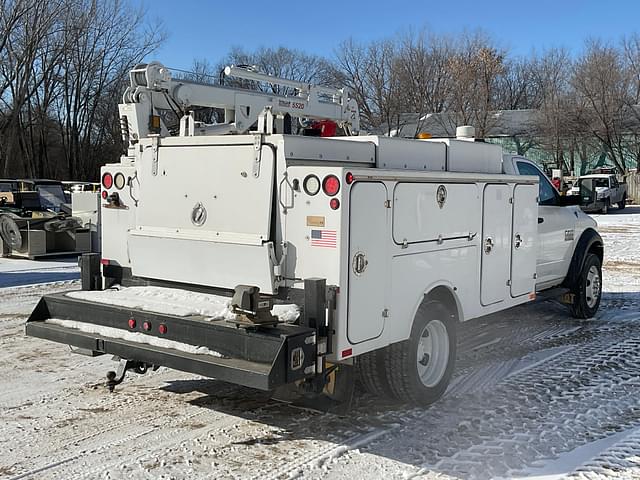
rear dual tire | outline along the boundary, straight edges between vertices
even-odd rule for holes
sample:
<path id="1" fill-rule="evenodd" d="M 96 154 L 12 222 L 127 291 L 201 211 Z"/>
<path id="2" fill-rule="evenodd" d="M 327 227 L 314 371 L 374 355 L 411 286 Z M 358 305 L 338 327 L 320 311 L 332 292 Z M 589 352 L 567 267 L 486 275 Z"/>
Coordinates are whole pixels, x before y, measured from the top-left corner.
<path id="1" fill-rule="evenodd" d="M 360 381 L 369 392 L 378 396 L 391 397 L 400 401 L 426 406 L 436 402 L 445 392 L 454 370 L 456 354 L 456 318 L 444 304 L 438 301 L 427 301 L 421 305 L 415 317 L 409 339 L 391 345 L 387 347 L 358 357 L 358 368 Z"/>

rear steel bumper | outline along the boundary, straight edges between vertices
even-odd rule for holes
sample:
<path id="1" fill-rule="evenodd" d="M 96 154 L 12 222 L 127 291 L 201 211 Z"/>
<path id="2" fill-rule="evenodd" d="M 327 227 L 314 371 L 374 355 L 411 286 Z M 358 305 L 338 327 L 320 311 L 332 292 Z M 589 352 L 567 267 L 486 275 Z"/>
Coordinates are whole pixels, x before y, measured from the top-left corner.
<path id="1" fill-rule="evenodd" d="M 45 296 L 39 302 L 26 324 L 26 334 L 88 350 L 98 354 L 104 353 L 153 365 L 160 365 L 262 390 L 271 390 L 279 386 L 313 376 L 316 372 L 316 331 L 306 326 L 284 324 L 256 329 L 237 328 L 234 324 L 223 321 L 212 321 L 200 316 L 181 317 L 86 301 L 67 297 L 63 293 Z M 70 320 L 140 333 L 195 346 L 202 346 L 221 354 L 222 358 L 207 354 L 193 354 L 173 349 L 104 336 L 45 322 L 49 319 Z M 156 326 L 163 324 L 168 328 L 165 335 L 160 335 Z M 151 322 L 151 329 L 148 333 L 142 329 L 143 322 Z M 131 318 L 135 319 L 136 327 L 129 330 L 128 323 Z"/>

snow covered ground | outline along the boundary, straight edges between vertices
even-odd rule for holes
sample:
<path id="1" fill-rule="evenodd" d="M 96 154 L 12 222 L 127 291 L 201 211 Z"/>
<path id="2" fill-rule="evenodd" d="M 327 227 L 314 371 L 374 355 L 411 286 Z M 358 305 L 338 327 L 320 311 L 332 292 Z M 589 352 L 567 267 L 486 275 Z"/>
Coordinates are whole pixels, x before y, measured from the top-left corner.
<path id="1" fill-rule="evenodd" d="M 339 416 L 303 410 L 271 400 L 267 394 L 163 368 L 147 375 L 131 375 L 110 395 L 103 386 L 105 372 L 116 365 L 106 356 L 91 358 L 70 354 L 68 347 L 24 336 L 24 321 L 42 294 L 79 288 L 77 281 L 69 281 L 64 269 L 46 278 L 63 282 L 0 289 L 0 364 L 3 368 L 0 386 L 0 478 L 68 479 L 171 478 L 277 479 L 296 478 L 348 480 L 363 478 L 433 479 L 502 478 L 640 479 L 640 223 L 640 208 L 632 207 L 597 217 L 606 244 L 603 301 L 598 317 L 581 323 L 568 317 L 563 306 L 545 300 L 465 324 L 461 329 L 457 374 L 446 396 L 429 410 L 393 404 L 359 394 L 349 415 Z M 1 261 L 0 284 L 13 285 L 2 278 L 5 273 L 18 273 Z M 20 263 L 27 271 L 42 263 Z"/>

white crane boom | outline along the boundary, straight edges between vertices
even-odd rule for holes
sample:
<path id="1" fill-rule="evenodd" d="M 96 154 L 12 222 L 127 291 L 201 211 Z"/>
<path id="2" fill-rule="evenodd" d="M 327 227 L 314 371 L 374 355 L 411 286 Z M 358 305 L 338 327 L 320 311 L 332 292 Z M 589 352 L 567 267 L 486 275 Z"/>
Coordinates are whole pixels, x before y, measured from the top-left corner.
<path id="1" fill-rule="evenodd" d="M 132 144 L 151 134 L 168 135 L 168 130 L 160 114 L 161 111 L 173 110 L 180 119 L 180 136 L 211 134 L 246 133 L 256 124 L 256 133 L 273 133 L 276 119 L 283 121 L 284 117 L 333 120 L 351 134 L 357 134 L 359 130 L 359 112 L 358 107 L 348 88 L 335 88 L 310 84 L 272 76 L 235 66 L 229 66 L 224 69 L 225 76 L 278 85 L 294 89 L 295 95 L 282 95 L 220 85 L 203 84 L 181 79 L 173 79 L 168 68 L 157 62 L 153 62 L 133 68 L 130 73 L 130 85 L 125 92 L 120 109 L 123 137 Z M 192 109 L 197 107 L 208 107 L 224 109 L 224 122 L 213 124 L 203 124 L 194 120 Z"/>

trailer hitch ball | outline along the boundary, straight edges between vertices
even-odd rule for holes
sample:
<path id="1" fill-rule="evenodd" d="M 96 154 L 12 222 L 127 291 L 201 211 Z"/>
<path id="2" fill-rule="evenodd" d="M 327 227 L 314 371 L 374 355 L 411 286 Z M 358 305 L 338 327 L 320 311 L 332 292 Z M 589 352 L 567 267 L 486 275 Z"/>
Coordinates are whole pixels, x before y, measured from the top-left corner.
<path id="1" fill-rule="evenodd" d="M 149 365 L 143 362 L 121 359 L 117 371 L 108 371 L 106 375 L 107 379 L 106 385 L 110 393 L 113 392 L 116 385 L 122 383 L 126 374 L 127 370 L 132 370 L 136 373 L 141 374 L 145 374 L 148 370 Z"/>

